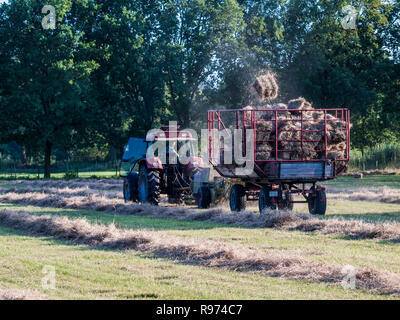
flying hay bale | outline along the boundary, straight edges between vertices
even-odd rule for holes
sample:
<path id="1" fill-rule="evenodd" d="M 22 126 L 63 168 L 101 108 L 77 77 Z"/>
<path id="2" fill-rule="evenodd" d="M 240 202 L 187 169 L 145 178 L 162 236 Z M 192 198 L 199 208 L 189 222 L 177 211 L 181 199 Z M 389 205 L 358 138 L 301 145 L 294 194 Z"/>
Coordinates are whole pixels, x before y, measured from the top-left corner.
<path id="1" fill-rule="evenodd" d="M 268 72 L 267 73 L 256 78 L 256 80 L 253 86 L 256 91 L 260 97 L 262 99 L 260 100 L 268 99 L 272 100 L 277 98 L 279 89 L 278 85 L 276 81 L 274 73 Z"/>

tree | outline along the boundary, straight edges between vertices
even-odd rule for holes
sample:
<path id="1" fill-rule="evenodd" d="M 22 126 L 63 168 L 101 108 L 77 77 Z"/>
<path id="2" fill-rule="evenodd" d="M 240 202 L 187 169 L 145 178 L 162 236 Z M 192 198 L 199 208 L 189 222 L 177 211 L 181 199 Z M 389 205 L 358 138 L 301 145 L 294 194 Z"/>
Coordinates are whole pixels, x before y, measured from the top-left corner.
<path id="1" fill-rule="evenodd" d="M 345 30 L 340 23 L 345 15 L 341 10 L 348 2 L 344 0 L 314 0 L 268 1 L 243 0 L 239 2 L 244 6 L 246 28 L 242 36 L 248 49 L 238 51 L 236 60 L 238 64 L 225 70 L 221 91 L 222 95 L 234 101 L 230 101 L 231 106 L 243 103 L 243 88 L 247 86 L 246 73 L 250 75 L 255 68 L 270 68 L 277 72 L 280 88 L 279 100 L 283 102 L 302 95 L 317 107 L 329 108 L 344 107 L 350 108 L 353 122 L 352 141 L 353 145 L 360 148 L 395 139 L 400 135 L 398 122 L 400 73 L 398 57 L 399 31 L 399 1 L 363 0 L 354 4 L 358 13 L 356 29 Z"/>
<path id="2" fill-rule="evenodd" d="M 15 0 L 1 6 L 0 21 L 0 40 L 2 44 L 0 51 L 0 91 L 2 102 L 0 106 L 1 115 L 2 139 L 6 141 L 14 140 L 23 145 L 28 145 L 35 149 L 42 145 L 44 153 L 44 175 L 46 179 L 50 177 L 52 151 L 55 145 L 65 145 L 85 127 L 85 113 L 87 109 L 85 94 L 89 85 L 89 76 L 98 65 L 92 60 L 87 58 L 85 52 L 93 44 L 83 42 L 80 30 L 74 29 L 70 22 L 75 18 L 70 16 L 71 7 L 79 5 L 79 1 L 67 0 L 44 1 L 30 0 Z M 56 9 L 56 29 L 43 29 L 41 22 L 43 18 L 42 11 L 43 5 L 52 4 Z"/>
<path id="3" fill-rule="evenodd" d="M 162 1 L 164 9 L 161 13 L 159 20 L 165 58 L 164 70 L 166 75 L 166 82 L 168 90 L 168 99 L 170 106 L 177 118 L 178 122 L 188 128 L 191 121 L 191 107 L 201 85 L 205 83 L 212 74 L 218 72 L 220 55 L 230 42 L 234 40 L 243 24 L 241 9 L 235 0 L 215 0 L 211 1 L 197 0 L 192 1 L 184 0 Z"/>

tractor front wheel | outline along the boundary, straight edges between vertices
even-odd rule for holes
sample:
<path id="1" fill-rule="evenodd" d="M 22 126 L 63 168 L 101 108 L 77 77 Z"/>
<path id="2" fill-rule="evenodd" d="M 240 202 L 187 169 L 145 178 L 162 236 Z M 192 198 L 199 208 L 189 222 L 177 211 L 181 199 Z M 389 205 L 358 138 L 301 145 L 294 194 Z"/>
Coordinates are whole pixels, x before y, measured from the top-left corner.
<path id="1" fill-rule="evenodd" d="M 147 169 L 144 165 L 140 169 L 138 187 L 139 202 L 144 203 L 148 203 L 154 205 L 158 205 L 160 200 L 161 187 L 160 186 L 160 175 L 159 171 Z"/>

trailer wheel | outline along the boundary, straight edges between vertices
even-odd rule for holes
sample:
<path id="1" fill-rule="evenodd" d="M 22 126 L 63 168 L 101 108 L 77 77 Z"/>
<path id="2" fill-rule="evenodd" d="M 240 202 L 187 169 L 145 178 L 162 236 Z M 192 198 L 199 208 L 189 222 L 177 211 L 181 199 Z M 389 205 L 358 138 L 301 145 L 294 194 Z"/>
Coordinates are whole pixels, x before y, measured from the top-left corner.
<path id="1" fill-rule="evenodd" d="M 199 190 L 197 196 L 197 204 L 199 209 L 207 209 L 210 207 L 211 203 L 211 192 L 209 188 L 210 187 L 202 186 Z"/>
<path id="2" fill-rule="evenodd" d="M 140 169 L 138 187 L 139 202 L 144 203 L 148 203 L 154 205 L 158 205 L 159 203 L 161 190 L 160 185 L 160 173 L 155 170 L 150 170 L 143 166 Z"/>
<path id="3" fill-rule="evenodd" d="M 259 194 L 259 208 L 260 214 L 263 214 L 263 212 L 265 209 L 276 210 L 277 208 L 277 199 L 273 198 L 270 197 L 270 193 L 271 189 L 266 187 L 262 187 Z"/>
<path id="4" fill-rule="evenodd" d="M 326 192 L 323 190 L 316 190 L 315 192 L 315 196 L 312 196 L 307 199 L 310 214 L 315 215 L 325 215 L 327 207 L 327 203 Z"/>
<path id="5" fill-rule="evenodd" d="M 232 212 L 239 212 L 245 209 L 246 205 L 246 198 L 245 200 L 246 194 L 245 189 L 243 185 L 237 184 L 231 188 L 230 195 L 230 208 Z"/>
<path id="6" fill-rule="evenodd" d="M 289 192 L 288 191 L 284 191 L 286 194 L 286 199 L 281 198 L 279 202 L 278 203 L 278 209 L 281 210 L 293 210 L 294 206 L 293 200 L 294 201 L 293 195 Z"/>

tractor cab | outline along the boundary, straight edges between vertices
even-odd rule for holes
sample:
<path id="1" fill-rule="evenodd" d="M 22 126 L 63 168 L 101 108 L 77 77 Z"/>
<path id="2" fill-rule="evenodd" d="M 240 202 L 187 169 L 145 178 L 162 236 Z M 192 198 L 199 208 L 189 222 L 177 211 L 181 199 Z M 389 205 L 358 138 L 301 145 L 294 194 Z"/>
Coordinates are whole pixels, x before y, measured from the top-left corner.
<path id="1" fill-rule="evenodd" d="M 124 177 L 124 197 L 126 201 L 138 201 L 142 203 L 149 203 L 157 205 L 159 202 L 160 194 L 167 194 L 170 202 L 177 203 L 181 203 L 186 196 L 191 196 L 191 186 L 195 175 L 204 166 L 201 158 L 197 156 L 197 140 L 189 130 L 179 130 L 179 126 L 164 126 L 159 129 L 150 131 L 145 138 L 130 138 L 124 152 L 121 162 L 121 176 Z"/>
<path id="2" fill-rule="evenodd" d="M 182 161 L 186 164 L 193 162 L 201 163 L 196 156 L 197 151 L 195 146 L 197 141 L 193 136 L 190 131 L 179 131 L 179 127 L 169 126 L 163 126 L 160 130 L 151 132 L 147 135 L 146 140 L 149 142 L 147 156 L 149 158 L 155 158 L 161 161 L 162 164 L 177 164 Z"/>

